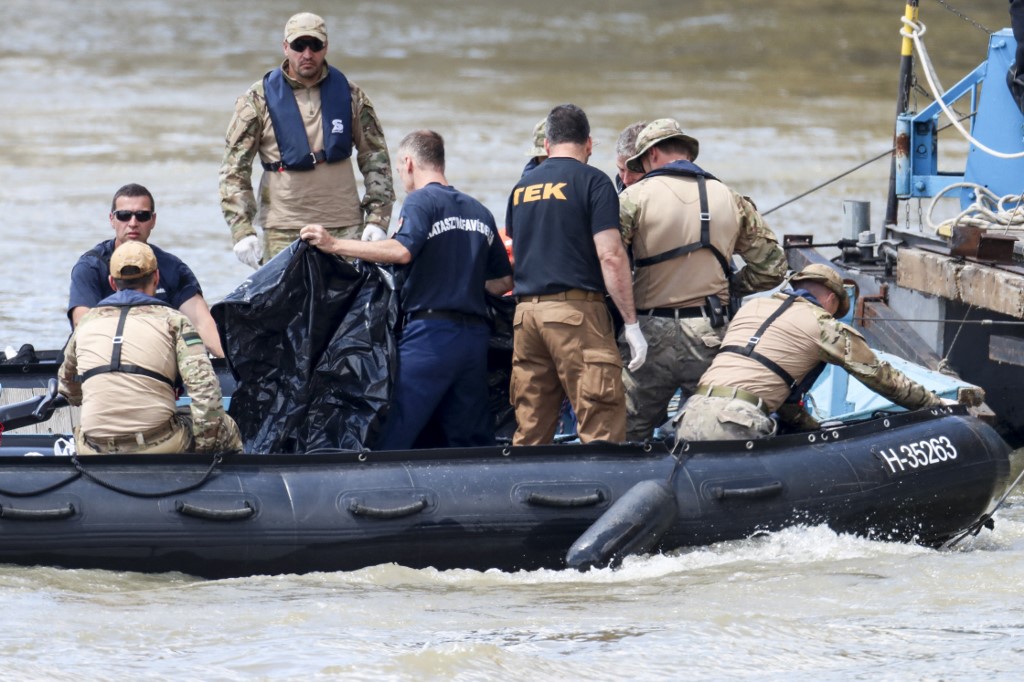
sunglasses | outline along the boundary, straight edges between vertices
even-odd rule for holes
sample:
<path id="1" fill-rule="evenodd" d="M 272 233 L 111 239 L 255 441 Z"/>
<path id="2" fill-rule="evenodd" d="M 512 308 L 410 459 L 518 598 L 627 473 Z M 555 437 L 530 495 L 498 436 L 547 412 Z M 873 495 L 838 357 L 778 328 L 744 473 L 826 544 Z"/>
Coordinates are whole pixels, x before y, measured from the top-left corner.
<path id="1" fill-rule="evenodd" d="M 305 37 L 296 39 L 289 44 L 290 49 L 298 53 L 302 53 L 308 48 L 312 50 L 315 53 L 322 51 L 325 46 L 324 42 L 316 38 L 309 38 Z"/>
<path id="2" fill-rule="evenodd" d="M 119 221 L 124 222 L 129 222 L 133 216 L 140 222 L 148 222 L 153 216 L 155 212 L 143 210 L 136 211 L 124 210 L 118 210 L 113 212 L 114 217 Z"/>

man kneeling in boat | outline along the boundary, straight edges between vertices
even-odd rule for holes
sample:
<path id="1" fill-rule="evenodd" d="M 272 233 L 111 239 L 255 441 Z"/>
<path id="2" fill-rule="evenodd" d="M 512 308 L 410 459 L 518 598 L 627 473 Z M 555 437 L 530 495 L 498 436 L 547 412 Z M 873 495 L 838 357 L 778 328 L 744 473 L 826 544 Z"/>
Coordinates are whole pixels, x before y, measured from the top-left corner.
<path id="1" fill-rule="evenodd" d="M 718 440 L 766 438 L 776 432 L 775 412 L 780 421 L 799 430 L 817 428 L 817 421 L 803 409 L 803 397 L 828 363 L 838 365 L 874 391 L 905 408 L 913 410 L 942 404 L 942 399 L 876 356 L 859 332 L 839 320 L 849 311 L 849 298 L 838 272 L 824 264 L 811 264 L 789 279 L 793 290 L 750 301 L 742 307 L 729 326 L 721 348 L 677 418 L 677 438 L 684 440 Z"/>
<path id="2" fill-rule="evenodd" d="M 187 317 L 154 296 L 161 279 L 153 249 L 140 241 L 127 241 L 116 249 L 110 258 L 110 284 L 116 293 L 104 299 L 81 318 L 65 349 L 65 359 L 59 370 L 60 391 L 73 405 L 82 405 L 80 425 L 74 430 L 78 454 L 212 452 L 237 451 L 243 449 L 237 425 L 224 411 L 220 386 L 202 341 Z M 191 419 L 176 412 L 178 376 L 190 395 Z"/>

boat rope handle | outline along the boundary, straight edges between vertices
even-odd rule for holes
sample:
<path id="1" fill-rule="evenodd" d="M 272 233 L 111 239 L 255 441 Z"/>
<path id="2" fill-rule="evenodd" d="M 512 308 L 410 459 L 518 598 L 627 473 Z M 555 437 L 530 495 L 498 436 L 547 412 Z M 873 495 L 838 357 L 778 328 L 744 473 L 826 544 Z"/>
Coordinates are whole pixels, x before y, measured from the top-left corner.
<path id="1" fill-rule="evenodd" d="M 205 484 L 211 477 L 217 466 L 224 460 L 220 454 L 214 455 L 209 467 L 198 481 L 172 490 L 153 492 L 144 492 L 131 490 L 106 481 L 87 471 L 82 465 L 76 453 L 71 453 L 70 458 L 77 471 L 86 478 L 103 487 L 118 493 L 133 497 L 147 499 L 163 497 L 180 494 L 194 490 Z"/>
<path id="2" fill-rule="evenodd" d="M 349 506 L 349 510 L 353 515 L 384 519 L 391 519 L 405 517 L 419 512 L 427 508 L 428 504 L 426 497 L 420 497 L 420 499 L 413 503 L 405 506 L 392 508 L 384 508 L 370 507 L 363 504 L 358 500 L 352 500 Z"/>
<path id="3" fill-rule="evenodd" d="M 722 486 L 717 486 L 710 489 L 715 498 L 720 500 L 729 498 L 748 499 L 755 499 L 768 497 L 776 495 L 782 492 L 783 488 L 783 483 L 779 481 L 775 481 L 761 486 L 738 488 L 730 488 Z"/>
<path id="4" fill-rule="evenodd" d="M 221 510 L 202 507 L 178 500 L 175 505 L 175 511 L 183 515 L 209 520 L 220 521 L 231 521 L 247 519 L 255 515 L 256 509 L 250 502 L 246 500 L 242 508 Z"/>
<path id="5" fill-rule="evenodd" d="M 532 505 L 559 508 L 572 508 L 589 506 L 593 506 L 599 504 L 605 500 L 605 495 L 600 489 L 596 489 L 592 494 L 571 497 L 548 495 L 535 492 L 530 492 L 526 499 L 527 503 Z"/>
<path id="6" fill-rule="evenodd" d="M 15 520 L 35 521 L 59 520 L 68 518 L 76 514 L 76 510 L 73 504 L 68 503 L 66 507 L 51 509 L 23 509 L 0 505 L 0 518 Z"/>

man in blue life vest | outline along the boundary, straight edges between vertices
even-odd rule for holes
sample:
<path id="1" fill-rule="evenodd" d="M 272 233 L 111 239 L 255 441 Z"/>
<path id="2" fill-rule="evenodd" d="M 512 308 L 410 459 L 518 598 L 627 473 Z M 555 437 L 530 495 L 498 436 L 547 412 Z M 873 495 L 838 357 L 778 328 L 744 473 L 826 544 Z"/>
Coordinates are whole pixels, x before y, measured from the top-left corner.
<path id="1" fill-rule="evenodd" d="M 372 104 L 362 89 L 326 61 L 328 38 L 323 18 L 306 12 L 293 15 L 284 26 L 284 63 L 266 75 L 238 99 L 226 136 L 226 148 L 220 171 L 220 194 L 222 211 L 232 233 L 235 255 L 244 263 L 256 268 L 292 243 L 304 224 L 322 224 L 339 238 L 359 237 L 368 240 L 386 238 L 394 197 L 391 165 L 384 134 Z M 258 193 L 254 193 L 251 178 L 253 161 L 258 157 L 264 169 Z M 361 202 L 351 158 L 354 146 L 365 190 Z M 264 229 L 262 243 L 254 230 L 254 220 Z"/>
<path id="2" fill-rule="evenodd" d="M 114 293 L 100 301 L 82 317 L 68 343 L 58 375 L 61 393 L 74 405 L 81 405 L 80 425 L 75 429 L 76 450 L 81 454 L 210 452 L 241 451 L 242 443 L 236 423 L 224 411 L 220 384 L 199 336 L 186 317 L 155 296 L 162 276 L 153 249 L 141 241 L 129 241 L 117 247 L 110 259 L 109 280 Z M 190 395 L 190 417 L 177 413 L 176 394 L 179 379 Z"/>
<path id="3" fill-rule="evenodd" d="M 730 314 L 730 297 L 768 290 L 782 283 L 787 270 L 786 254 L 751 202 L 693 163 L 699 151 L 699 141 L 683 132 L 673 118 L 652 121 L 637 136 L 635 152 L 626 164 L 630 171 L 645 173 L 644 177 L 624 190 L 619 197 L 622 239 L 632 250 L 634 273 L 633 293 L 643 334 L 651 341 L 647 362 L 639 370 L 627 369 L 624 376 L 628 416 L 626 437 L 633 442 L 650 438 L 655 428 L 667 420 L 667 407 L 676 391 L 682 389 L 684 399 L 692 394 L 718 349 Z M 744 268 L 733 273 L 732 254 L 743 256 Z M 624 356 L 628 351 L 627 344 L 619 343 Z"/>
<path id="4" fill-rule="evenodd" d="M 100 243 L 81 256 L 72 271 L 67 315 L 74 329 L 85 314 L 115 292 L 109 281 L 109 261 L 116 248 L 130 241 L 147 243 L 157 223 L 154 198 L 147 188 L 139 184 L 131 183 L 120 187 L 113 196 L 109 220 L 116 237 Z M 195 274 L 186 264 L 174 255 L 150 244 L 159 265 L 160 281 L 155 297 L 184 313 L 199 333 L 207 350 L 216 357 L 224 356 L 218 331 Z"/>
<path id="5" fill-rule="evenodd" d="M 321 225 L 306 225 L 299 236 L 326 253 L 376 262 L 405 265 L 400 297 L 405 323 L 399 340 L 396 381 L 383 431 L 374 449 L 395 450 L 409 449 L 434 416 L 445 445 L 453 448 L 494 444 L 494 418 L 488 407 L 487 357 L 490 334 L 489 312 L 485 291 L 498 297 L 512 286 L 511 268 L 491 212 L 478 201 L 450 186 L 445 176 L 445 151 L 442 137 L 434 131 L 422 130 L 409 133 L 401 142 L 396 155 L 397 169 L 407 194 L 393 239 L 374 241 L 335 238 Z"/>
<path id="6" fill-rule="evenodd" d="M 587 164 L 592 150 L 589 121 L 581 108 L 569 103 L 555 107 L 547 116 L 545 146 L 548 157 L 540 166 L 523 176 L 510 194 L 506 215 L 506 230 L 514 244 L 516 309 L 513 322 L 513 363 L 510 393 L 518 425 L 512 444 L 528 445 L 552 442 L 563 397 L 567 395 L 578 418 L 578 436 L 583 443 L 598 440 L 621 442 L 625 435 L 625 410 L 621 373 L 622 361 L 617 351 L 612 320 L 604 297 L 609 294 L 626 323 L 624 333 L 631 350 L 631 365 L 634 369 L 643 364 L 647 345 L 637 323 L 632 297 L 628 258 L 618 233 L 618 198 L 610 178 Z"/>
<path id="7" fill-rule="evenodd" d="M 871 389 L 908 410 L 956 402 L 944 400 L 876 356 L 859 332 L 839 320 L 849 311 L 849 296 L 838 273 L 827 264 L 810 264 L 790 279 L 793 290 L 753 299 L 742 307 L 730 324 L 718 354 L 677 417 L 677 437 L 683 440 L 723 440 L 763 438 L 774 434 L 777 426 L 772 414 L 793 429 L 817 429 L 817 421 L 803 409 L 803 398 L 828 363 L 838 365 Z"/>

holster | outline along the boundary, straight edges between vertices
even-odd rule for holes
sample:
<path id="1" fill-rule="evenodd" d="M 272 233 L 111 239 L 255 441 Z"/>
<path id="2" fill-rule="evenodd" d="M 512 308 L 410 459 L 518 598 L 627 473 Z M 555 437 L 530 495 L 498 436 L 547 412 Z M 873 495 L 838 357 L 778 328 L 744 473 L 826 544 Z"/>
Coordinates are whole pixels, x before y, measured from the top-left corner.
<path id="1" fill-rule="evenodd" d="M 727 314 L 725 309 L 717 295 L 710 295 L 705 298 L 705 308 L 707 312 L 710 326 L 717 329 L 727 324 Z"/>

